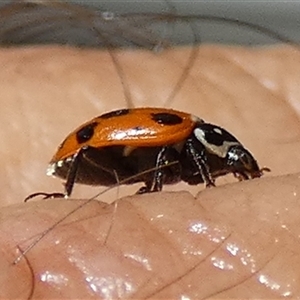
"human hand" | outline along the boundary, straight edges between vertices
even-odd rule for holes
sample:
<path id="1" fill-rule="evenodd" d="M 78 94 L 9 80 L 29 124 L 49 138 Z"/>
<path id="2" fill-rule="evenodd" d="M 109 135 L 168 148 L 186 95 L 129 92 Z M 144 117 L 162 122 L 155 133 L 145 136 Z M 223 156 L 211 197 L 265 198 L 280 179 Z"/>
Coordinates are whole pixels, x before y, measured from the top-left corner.
<path id="1" fill-rule="evenodd" d="M 122 198 L 123 195 L 133 195 L 138 186 L 115 189 L 100 196 L 102 201 L 109 202 L 118 201 L 111 205 L 93 201 L 69 217 L 41 240 L 15 265 L 11 264 L 19 255 L 17 244 L 23 250 L 42 232 L 79 205 L 83 200 L 59 200 L 35 201 L 25 204 L 21 201 L 30 193 L 39 190 L 50 192 L 63 190 L 59 180 L 46 177 L 44 171 L 57 146 L 69 132 L 85 121 L 106 111 L 127 106 L 120 79 L 107 52 L 51 47 L 2 50 L 0 55 L 2 83 L 1 96 L 3 107 L 0 113 L 3 123 L 1 130 L 3 143 L 1 184 L 2 192 L 1 231 L 2 269 L 0 297 L 5 298 L 19 297 L 68 298 L 213 298 L 225 297 L 262 298 L 298 297 L 299 293 L 300 260 L 298 255 L 299 233 L 299 174 L 300 158 L 298 141 L 299 129 L 299 94 L 300 54 L 295 50 L 284 48 L 262 50 L 230 47 L 202 46 L 188 78 L 181 89 L 166 106 L 195 114 L 207 121 L 224 127 L 240 140 L 251 152 L 262 166 L 270 167 L 273 171 L 262 178 L 240 183 L 230 177 L 218 180 L 216 188 L 191 187 L 181 184 L 164 188 L 167 192 Z M 166 50 L 159 55 L 136 51 L 118 54 L 118 60 L 123 67 L 133 103 L 137 106 L 164 106 L 188 58 L 189 49 Z M 74 195 L 76 199 L 90 196 L 101 188 L 76 188 Z"/>

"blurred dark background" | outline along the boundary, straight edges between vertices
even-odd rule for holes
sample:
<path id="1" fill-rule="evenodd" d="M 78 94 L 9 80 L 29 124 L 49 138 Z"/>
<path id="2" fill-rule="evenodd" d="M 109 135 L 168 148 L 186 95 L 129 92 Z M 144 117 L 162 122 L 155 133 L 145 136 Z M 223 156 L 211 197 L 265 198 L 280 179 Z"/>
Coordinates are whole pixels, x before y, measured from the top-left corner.
<path id="1" fill-rule="evenodd" d="M 168 43 L 177 44 L 192 44 L 195 40 L 199 42 L 253 45 L 276 43 L 280 42 L 280 38 L 267 36 L 255 28 L 246 27 L 234 22 L 203 20 L 202 16 L 207 15 L 252 23 L 261 27 L 270 29 L 284 37 L 294 41 L 300 41 L 300 1 L 230 1 L 226 0 L 212 1 L 141 0 L 125 1 L 121 0 L 115 1 L 75 1 L 47 1 L 0 1 L 0 43 L 7 46 L 19 44 L 44 43 L 64 44 L 99 47 L 105 46 L 118 47 L 139 47 L 154 48 Z M 155 16 L 152 14 L 164 14 L 178 16 L 174 19 Z M 189 20 L 188 16 L 195 16 Z"/>

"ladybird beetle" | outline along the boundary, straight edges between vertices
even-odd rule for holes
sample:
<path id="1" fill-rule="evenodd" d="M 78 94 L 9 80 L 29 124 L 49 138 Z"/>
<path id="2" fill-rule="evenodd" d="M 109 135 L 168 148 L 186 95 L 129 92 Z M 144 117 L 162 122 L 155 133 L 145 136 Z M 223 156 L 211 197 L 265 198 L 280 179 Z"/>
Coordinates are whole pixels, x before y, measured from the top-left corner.
<path id="1" fill-rule="evenodd" d="M 240 180 L 260 177 L 267 168 L 260 169 L 256 161 L 249 151 L 232 135 L 224 129 L 218 126 L 204 122 L 203 120 L 190 114 L 174 110 L 162 108 L 137 108 L 133 109 L 121 109 L 106 113 L 84 124 L 74 131 L 62 142 L 48 167 L 47 174 L 56 176 L 66 180 L 65 187 L 65 193 L 49 194 L 51 196 L 59 195 L 70 196 L 75 182 L 90 185 L 97 185 L 110 186 L 119 182 L 129 184 L 137 182 L 144 182 L 144 186 L 138 190 L 138 194 L 161 191 L 164 184 L 171 184 L 183 181 L 193 185 L 204 183 L 208 186 L 214 186 L 216 177 L 231 173 Z"/>

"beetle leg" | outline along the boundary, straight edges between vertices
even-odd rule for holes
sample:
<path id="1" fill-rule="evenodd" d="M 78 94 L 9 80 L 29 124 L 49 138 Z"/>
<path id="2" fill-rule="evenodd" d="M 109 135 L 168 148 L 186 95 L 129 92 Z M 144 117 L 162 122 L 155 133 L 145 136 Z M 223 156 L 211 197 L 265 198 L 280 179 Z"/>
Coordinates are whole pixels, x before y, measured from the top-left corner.
<path id="1" fill-rule="evenodd" d="M 158 154 L 156 158 L 155 170 L 153 176 L 153 178 L 151 182 L 147 181 L 144 186 L 139 189 L 136 194 L 141 194 L 146 193 L 157 192 L 162 190 L 163 182 L 163 172 L 162 168 L 165 164 L 165 154 L 168 148 L 166 147 L 162 147 Z"/>
<path id="2" fill-rule="evenodd" d="M 24 199 L 24 202 L 26 202 L 30 200 L 39 196 L 43 196 L 42 200 L 46 199 L 63 198 L 65 197 L 65 194 L 63 193 L 57 192 L 51 193 L 41 192 L 37 192 L 32 194 L 31 194 Z"/>
<path id="3" fill-rule="evenodd" d="M 204 149 L 200 151 L 195 149 L 191 140 L 187 140 L 186 144 L 187 148 L 186 149 L 188 156 L 192 157 L 192 161 L 193 161 L 197 169 L 200 171 L 202 178 L 206 185 L 206 187 L 213 187 L 215 186 L 214 179 L 213 179 L 208 166 L 206 162 L 206 156 L 204 150 Z"/>
<path id="4" fill-rule="evenodd" d="M 146 182 L 146 185 L 140 188 L 136 193 L 137 194 L 142 194 L 151 192 L 151 184 L 152 186 L 151 182 Z"/>
<path id="5" fill-rule="evenodd" d="M 84 152 L 89 148 L 87 147 L 82 147 L 74 154 L 70 168 L 67 175 L 67 179 L 65 183 L 65 189 L 64 193 L 65 197 L 69 197 L 71 194 L 74 186 L 75 180 L 76 182 L 76 177 L 80 161 L 83 156 Z"/>
<path id="6" fill-rule="evenodd" d="M 264 167 L 260 169 L 258 170 L 260 171 L 253 172 L 248 175 L 244 172 L 233 172 L 234 177 L 238 179 L 240 181 L 249 180 L 250 178 L 254 178 L 261 177 L 264 173 L 265 172 L 271 172 L 270 168 Z"/>
<path id="7" fill-rule="evenodd" d="M 65 183 L 65 188 L 64 193 L 56 192 L 51 193 L 39 192 L 32 194 L 28 196 L 24 199 L 24 202 L 28 202 L 27 201 L 38 196 L 43 196 L 42 200 L 43 199 L 65 198 L 67 198 L 71 195 L 74 185 L 78 168 L 80 162 L 84 152 L 84 151 L 88 148 L 84 147 L 77 151 L 77 152 L 73 157 L 70 168 L 68 172 L 67 179 Z"/>
<path id="8" fill-rule="evenodd" d="M 165 156 L 167 149 L 167 147 L 162 147 L 157 156 L 156 163 L 155 167 L 156 167 L 155 173 L 154 173 L 152 185 L 151 190 L 151 192 L 154 192 L 161 191 L 163 186 L 163 172 L 162 168 L 165 164 Z"/>
<path id="9" fill-rule="evenodd" d="M 233 174 L 235 178 L 236 178 L 240 181 L 249 180 L 249 175 L 248 177 L 245 173 L 239 172 L 234 172 Z"/>

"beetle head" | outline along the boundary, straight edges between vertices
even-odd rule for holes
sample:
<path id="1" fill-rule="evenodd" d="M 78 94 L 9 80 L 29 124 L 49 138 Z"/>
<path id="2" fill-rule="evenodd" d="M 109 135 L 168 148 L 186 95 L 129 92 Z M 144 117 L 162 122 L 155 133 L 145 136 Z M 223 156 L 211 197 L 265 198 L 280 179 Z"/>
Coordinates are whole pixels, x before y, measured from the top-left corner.
<path id="1" fill-rule="evenodd" d="M 260 177 L 263 175 L 263 171 L 271 171 L 267 168 L 260 169 L 256 161 L 250 152 L 246 149 L 243 146 L 234 136 L 224 129 L 218 126 L 211 124 L 206 123 L 198 125 L 195 129 L 193 133 L 195 137 L 204 147 L 207 152 L 222 161 L 221 165 L 214 167 L 213 171 L 218 174 L 225 174 L 231 172 L 241 180 L 247 180 L 247 179 Z"/>
<path id="2" fill-rule="evenodd" d="M 241 180 L 246 179 L 261 177 L 263 175 L 263 171 L 268 171 L 268 168 L 260 169 L 256 161 L 250 152 L 241 145 L 236 145 L 229 148 L 226 158 L 227 158 L 227 164 L 228 166 L 235 175 L 236 176 Z"/>

